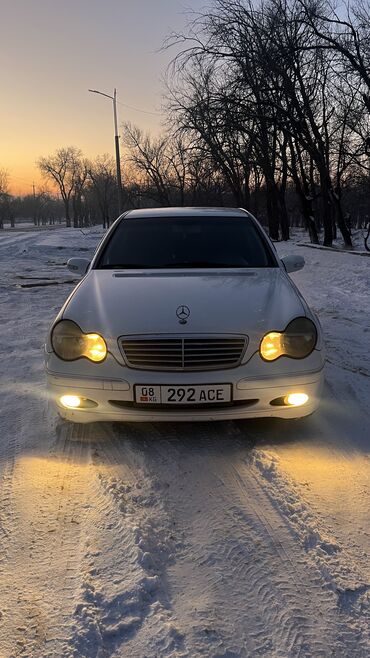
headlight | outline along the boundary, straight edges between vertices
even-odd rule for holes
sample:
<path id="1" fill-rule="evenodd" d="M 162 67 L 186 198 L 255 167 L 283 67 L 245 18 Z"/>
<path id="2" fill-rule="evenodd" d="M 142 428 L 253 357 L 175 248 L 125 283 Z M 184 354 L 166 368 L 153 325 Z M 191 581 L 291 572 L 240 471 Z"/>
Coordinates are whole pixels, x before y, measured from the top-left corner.
<path id="1" fill-rule="evenodd" d="M 310 319 L 303 317 L 292 320 L 283 332 L 271 332 L 265 335 L 262 340 L 260 346 L 260 354 L 263 359 L 267 361 L 272 361 L 282 356 L 286 356 L 297 359 L 306 358 L 313 350 L 317 341 L 317 331 L 313 322 Z"/>
<path id="2" fill-rule="evenodd" d="M 93 333 L 84 334 L 78 325 L 69 320 L 62 320 L 52 329 L 51 340 L 52 346 L 57 356 L 66 361 L 72 361 L 80 358 L 85 357 L 94 362 L 100 362 L 104 360 L 107 353 L 107 349 L 105 341 L 101 335 Z"/>

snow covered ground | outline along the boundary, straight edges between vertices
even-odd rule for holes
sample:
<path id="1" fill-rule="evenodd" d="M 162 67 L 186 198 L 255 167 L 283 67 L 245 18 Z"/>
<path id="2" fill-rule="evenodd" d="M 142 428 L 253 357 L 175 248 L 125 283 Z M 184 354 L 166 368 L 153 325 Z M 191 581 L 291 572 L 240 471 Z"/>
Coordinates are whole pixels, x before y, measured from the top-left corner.
<path id="1" fill-rule="evenodd" d="M 51 231 L 8 231 L 0 233 L 1 370 L 0 469 L 0 658 L 181 658 L 329 658 L 369 658 L 370 654 L 370 300 L 370 257 L 315 249 L 294 243 L 278 244 L 279 252 L 305 255 L 306 268 L 292 277 L 323 322 L 328 353 L 327 380 L 322 408 L 313 417 L 293 422 L 267 420 L 205 424 L 92 425 L 74 428 L 57 420 L 44 395 L 42 344 L 46 330 L 74 283 L 64 264 L 69 256 L 90 254 L 103 233 L 99 230 L 81 231 L 57 228 Z"/>

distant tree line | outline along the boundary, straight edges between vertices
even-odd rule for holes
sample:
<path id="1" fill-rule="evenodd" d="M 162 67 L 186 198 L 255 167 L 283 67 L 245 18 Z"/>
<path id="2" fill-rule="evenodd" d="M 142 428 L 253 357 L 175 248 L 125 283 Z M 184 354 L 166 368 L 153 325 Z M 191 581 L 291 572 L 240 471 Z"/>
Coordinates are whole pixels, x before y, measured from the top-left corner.
<path id="1" fill-rule="evenodd" d="M 368 227 L 370 209 L 370 0 L 354 0 L 352 4 L 334 5 L 331 0 L 212 0 L 206 11 L 197 13 L 184 34 L 172 34 L 164 47 L 177 49 L 168 76 L 165 106 L 167 121 L 162 134 L 154 137 L 132 124 L 123 125 L 124 207 L 188 205 L 242 206 L 254 212 L 267 227 L 273 240 L 288 239 L 291 225 L 305 226 L 312 242 L 330 245 L 339 232 L 346 246 L 352 246 L 351 229 Z M 59 201 L 44 192 L 18 200 L 15 206 L 8 192 L 6 176 L 0 179 L 0 223 L 19 208 L 36 219 L 63 215 L 67 225 L 77 227 L 100 223 L 107 227 L 117 215 L 117 191 L 114 159 L 107 154 L 88 161 L 77 147 L 66 147 L 38 160 L 38 165 L 44 177 L 59 193 Z"/>
<path id="2" fill-rule="evenodd" d="M 32 220 L 35 226 L 65 222 L 66 226 L 81 227 L 102 223 L 106 228 L 118 215 L 117 200 L 117 191 L 114 159 L 108 155 L 97 156 L 93 161 L 86 159 L 78 148 L 72 146 L 58 149 L 54 154 L 39 159 L 38 166 L 47 184 L 51 184 L 54 192 L 50 192 L 47 187 L 23 196 L 12 196 L 9 191 L 9 176 L 5 170 L 0 170 L 0 228 L 4 228 L 5 222 L 14 227 L 17 220 L 25 219 Z"/>
<path id="3" fill-rule="evenodd" d="M 60 199 L 46 190 L 35 190 L 33 194 L 28 194 L 21 196 L 15 196 L 9 193 L 9 177 L 6 170 L 0 169 L 0 230 L 7 224 L 14 228 L 16 224 L 17 219 L 28 219 L 36 226 L 49 225 L 61 223 L 64 218 L 63 206 Z"/>

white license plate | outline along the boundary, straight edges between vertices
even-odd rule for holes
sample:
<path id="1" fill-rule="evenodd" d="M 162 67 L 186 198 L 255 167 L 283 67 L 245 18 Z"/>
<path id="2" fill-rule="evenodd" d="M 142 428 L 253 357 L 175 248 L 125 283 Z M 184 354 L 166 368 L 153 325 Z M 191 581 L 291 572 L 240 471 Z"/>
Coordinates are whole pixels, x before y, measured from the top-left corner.
<path id="1" fill-rule="evenodd" d="M 135 402 L 142 404 L 190 405 L 193 404 L 221 404 L 231 401 L 231 384 L 219 384 L 215 385 L 187 385 L 183 386 L 135 385 Z"/>

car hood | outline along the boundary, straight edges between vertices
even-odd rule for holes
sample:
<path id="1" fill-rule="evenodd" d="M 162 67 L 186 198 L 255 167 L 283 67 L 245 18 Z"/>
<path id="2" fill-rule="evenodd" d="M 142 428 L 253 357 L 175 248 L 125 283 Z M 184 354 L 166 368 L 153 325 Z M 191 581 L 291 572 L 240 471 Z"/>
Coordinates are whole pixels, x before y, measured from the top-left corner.
<path id="1" fill-rule="evenodd" d="M 305 308 L 298 293 L 286 273 L 279 268 L 239 271 L 157 271 L 153 272 L 97 270 L 91 270 L 71 295 L 63 310 L 63 318 L 74 320 L 83 331 L 100 333 L 109 341 L 116 341 L 117 336 L 135 334 L 156 334 L 233 333 L 249 335 L 250 342 L 259 343 L 263 334 L 270 330 L 283 330 L 290 320 L 295 317 L 305 315 Z M 188 306 L 190 314 L 185 325 L 181 324 L 176 314 L 178 306 Z"/>

